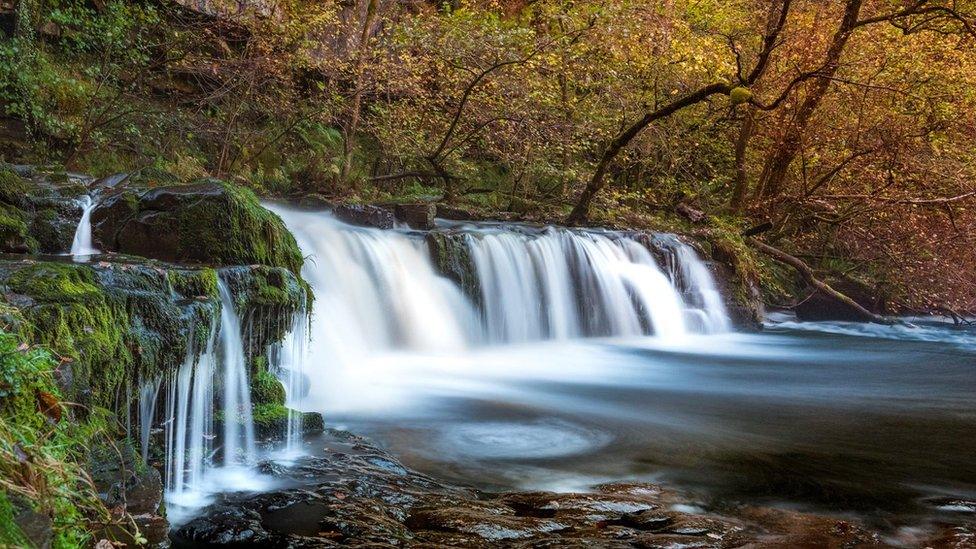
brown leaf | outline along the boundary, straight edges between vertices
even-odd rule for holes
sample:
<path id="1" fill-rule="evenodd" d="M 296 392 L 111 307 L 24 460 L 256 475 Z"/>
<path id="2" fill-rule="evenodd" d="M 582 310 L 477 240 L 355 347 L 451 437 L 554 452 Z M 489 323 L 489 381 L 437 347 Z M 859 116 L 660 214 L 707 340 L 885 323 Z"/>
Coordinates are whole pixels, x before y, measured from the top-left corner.
<path id="1" fill-rule="evenodd" d="M 37 391 L 37 400 L 39 409 L 42 413 L 55 422 L 59 422 L 62 418 L 62 410 L 58 398 L 51 393 L 44 391 Z"/>

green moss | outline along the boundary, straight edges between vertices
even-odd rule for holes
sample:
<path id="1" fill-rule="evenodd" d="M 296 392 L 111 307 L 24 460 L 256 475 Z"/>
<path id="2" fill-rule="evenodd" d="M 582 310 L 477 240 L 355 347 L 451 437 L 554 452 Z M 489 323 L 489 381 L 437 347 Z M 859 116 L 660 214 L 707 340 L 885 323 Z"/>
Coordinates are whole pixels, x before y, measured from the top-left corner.
<path id="1" fill-rule="evenodd" d="M 256 264 L 283 267 L 298 275 L 304 260 L 296 241 L 278 216 L 261 206 L 257 197 L 248 189 L 226 182 L 209 180 L 205 182 L 219 184 L 224 192 L 224 205 L 217 207 L 214 201 L 202 200 L 182 208 L 177 212 L 181 249 L 197 251 L 189 255 L 204 258 L 209 262 L 225 265 Z"/>
<path id="2" fill-rule="evenodd" d="M 281 404 L 271 403 L 258 404 L 253 407 L 252 415 L 256 428 L 263 430 L 269 427 L 273 427 L 288 419 L 288 409 Z"/>
<path id="3" fill-rule="evenodd" d="M 31 545 L 26 537 L 17 525 L 15 520 L 16 512 L 13 505 L 7 497 L 4 491 L 0 491 L 0 547 L 28 547 Z"/>
<path id="4" fill-rule="evenodd" d="M 739 86 L 732 89 L 729 95 L 731 103 L 734 105 L 739 105 L 748 102 L 752 96 L 752 92 L 748 88 Z"/>
<path id="5" fill-rule="evenodd" d="M 83 421 L 72 416 L 72 410 L 63 404 L 52 374 L 58 363 L 44 348 L 24 344 L 22 338 L 10 333 L 0 331 L 0 371 L 8 390 L 6 396 L 0 399 L 0 475 L 5 481 L 4 491 L 0 493 L 0 545 L 27 546 L 19 537 L 13 518 L 15 509 L 9 497 L 13 495 L 31 507 L 27 510 L 53 518 L 53 548 L 72 548 L 86 546 L 93 537 L 89 529 L 92 524 L 108 524 L 114 522 L 91 485 L 84 480 L 89 478 L 82 465 L 89 445 L 107 434 L 108 415 L 95 408 Z"/>
<path id="6" fill-rule="evenodd" d="M 39 247 L 37 240 L 30 233 L 28 224 L 29 218 L 26 213 L 12 206 L 0 204 L 0 251 L 36 253 Z"/>
<path id="7" fill-rule="evenodd" d="M 17 270 L 7 280 L 7 285 L 11 291 L 29 296 L 38 301 L 47 302 L 69 302 L 73 303 L 98 301 L 103 293 L 95 284 L 94 272 L 89 266 L 75 264 L 43 262 L 43 263 L 28 264 Z"/>
<path id="8" fill-rule="evenodd" d="M 208 268 L 197 270 L 173 270 L 169 271 L 169 279 L 174 291 L 186 298 L 194 298 L 199 297 L 216 298 L 218 295 L 218 284 L 217 273 L 214 269 Z"/>
<path id="9" fill-rule="evenodd" d="M 12 169 L 6 166 L 0 166 L 0 200 L 9 204 L 19 204 L 31 189 L 28 181 L 16 174 Z"/>
<path id="10" fill-rule="evenodd" d="M 284 388 L 280 381 L 272 374 L 265 370 L 261 370 L 252 378 L 251 385 L 251 399 L 254 404 L 273 404 L 284 405 L 286 396 Z"/>

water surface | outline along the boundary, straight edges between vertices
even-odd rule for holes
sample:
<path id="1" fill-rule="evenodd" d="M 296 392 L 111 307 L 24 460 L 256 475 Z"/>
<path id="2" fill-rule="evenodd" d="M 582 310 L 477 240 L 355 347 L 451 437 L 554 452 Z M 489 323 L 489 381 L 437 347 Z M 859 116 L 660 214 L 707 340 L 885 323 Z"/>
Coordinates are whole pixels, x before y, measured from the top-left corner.
<path id="1" fill-rule="evenodd" d="M 462 353 L 427 354 L 399 352 L 377 355 L 332 380 L 346 393 L 357 397 L 325 411 L 328 419 L 384 443 L 410 466 L 442 478 L 490 490 L 517 489 L 579 490 L 603 481 L 637 479 L 663 482 L 692 491 L 706 507 L 736 502 L 768 504 L 863 517 L 875 526 L 892 527 L 975 517 L 976 488 L 976 330 L 938 322 L 917 323 L 917 328 L 831 323 L 771 323 L 763 333 L 696 336 L 677 345 L 656 338 L 596 339 L 477 349 Z"/>

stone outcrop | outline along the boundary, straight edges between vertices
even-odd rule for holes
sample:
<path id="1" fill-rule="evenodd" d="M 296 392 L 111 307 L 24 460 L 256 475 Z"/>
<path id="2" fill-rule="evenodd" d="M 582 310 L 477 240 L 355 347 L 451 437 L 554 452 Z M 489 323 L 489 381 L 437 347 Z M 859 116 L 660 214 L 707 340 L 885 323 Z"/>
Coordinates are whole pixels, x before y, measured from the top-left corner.
<path id="1" fill-rule="evenodd" d="M 205 180 L 185 185 L 171 185 L 147 189 L 128 187 L 106 190 L 92 214 L 93 232 L 96 247 L 103 251 L 122 253 L 175 262 L 189 262 L 213 265 L 249 265 L 256 264 L 286 268 L 297 274 L 304 260 L 294 239 L 276 215 L 262 207 L 251 191 L 218 180 Z"/>
<path id="2" fill-rule="evenodd" d="M 268 425 L 260 434 L 277 437 L 288 415 L 280 385 L 268 370 L 267 351 L 291 329 L 293 320 L 311 306 L 310 293 L 298 274 L 303 260 L 296 243 L 277 216 L 262 207 L 251 192 L 214 179 L 181 186 L 167 174 L 117 175 L 98 180 L 74 174 L 47 173 L 27 166 L 0 166 L 0 252 L 8 252 L 0 260 L 0 340 L 23 364 L 9 362 L 8 352 L 0 360 L 0 415 L 22 429 L 18 437 L 34 443 L 21 449 L 0 430 L 2 449 L 14 444 L 23 474 L 16 479 L 26 492 L 48 488 L 29 485 L 40 474 L 61 494 L 52 508 L 51 499 L 32 501 L 0 490 L 0 537 L 0 544 L 48 546 L 55 534 L 82 541 L 89 535 L 135 545 L 133 524 L 151 544 L 165 544 L 168 528 L 162 503 L 162 481 L 151 444 L 148 463 L 130 445 L 139 438 L 135 387 L 148 380 L 165 379 L 178 369 L 190 352 L 201 353 L 217 327 L 220 310 L 218 279 L 225 281 L 246 324 L 244 338 L 252 359 L 252 379 L 278 384 L 274 403 L 259 403 L 253 413 Z M 96 243 L 104 253 L 84 262 L 60 256 L 69 250 L 82 212 L 78 198 L 94 194 L 100 204 L 93 215 Z M 70 484 L 87 475 L 92 478 L 92 490 L 60 487 L 50 468 L 65 474 Z M 307 413 L 305 429 L 322 430 L 322 417 Z"/>

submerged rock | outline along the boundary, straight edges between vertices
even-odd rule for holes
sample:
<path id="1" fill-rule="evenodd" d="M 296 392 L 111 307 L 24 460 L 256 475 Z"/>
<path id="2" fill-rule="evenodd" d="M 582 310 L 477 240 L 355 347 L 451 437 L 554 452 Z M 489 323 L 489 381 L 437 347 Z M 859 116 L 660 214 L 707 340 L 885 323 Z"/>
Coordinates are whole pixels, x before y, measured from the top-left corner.
<path id="1" fill-rule="evenodd" d="M 695 509 L 677 492 L 648 483 L 620 483 L 597 486 L 589 493 L 522 492 L 487 494 L 446 484 L 411 470 L 364 439 L 343 431 L 327 430 L 325 451 L 287 466 L 264 467 L 266 474 L 275 474 L 288 488 L 265 494 L 227 494 L 171 535 L 175 547 L 220 546 L 227 547 L 255 543 L 268 547 L 318 547 L 340 545 L 383 547 L 690 547 L 713 548 L 738 547 L 838 547 L 879 545 L 879 537 L 855 523 L 828 517 L 764 508 L 730 509 L 725 513 L 696 514 L 677 509 Z"/>

